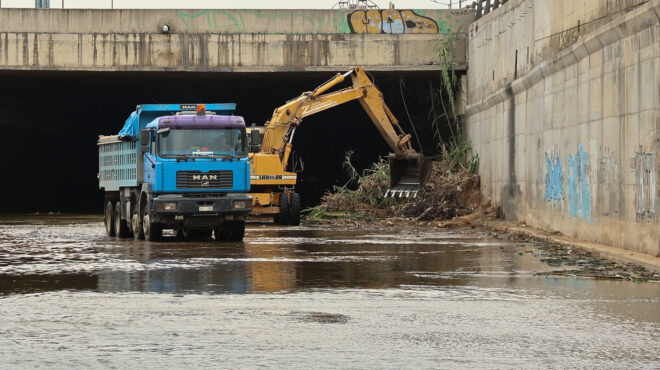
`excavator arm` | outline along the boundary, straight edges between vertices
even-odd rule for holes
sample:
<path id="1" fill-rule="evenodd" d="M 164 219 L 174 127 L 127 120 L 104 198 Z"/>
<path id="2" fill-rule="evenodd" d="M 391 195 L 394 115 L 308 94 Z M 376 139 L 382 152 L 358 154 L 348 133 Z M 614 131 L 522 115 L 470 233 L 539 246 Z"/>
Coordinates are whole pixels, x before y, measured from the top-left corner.
<path id="1" fill-rule="evenodd" d="M 343 74 L 338 74 L 328 81 L 310 92 L 306 92 L 275 110 L 271 118 L 267 123 L 261 149 L 262 154 L 279 155 L 282 165 L 282 170 L 285 172 L 292 148 L 292 142 L 296 128 L 302 123 L 303 118 L 357 99 L 379 132 L 393 152 L 389 157 L 391 174 L 390 187 L 387 194 L 393 196 L 415 196 L 430 174 L 430 160 L 418 153 L 412 148 L 410 135 L 405 133 L 399 125 L 398 121 L 387 106 L 380 91 L 367 75 L 362 67 L 356 67 Z M 329 89 L 343 82 L 350 76 L 353 86 L 332 92 L 326 93 Z"/>

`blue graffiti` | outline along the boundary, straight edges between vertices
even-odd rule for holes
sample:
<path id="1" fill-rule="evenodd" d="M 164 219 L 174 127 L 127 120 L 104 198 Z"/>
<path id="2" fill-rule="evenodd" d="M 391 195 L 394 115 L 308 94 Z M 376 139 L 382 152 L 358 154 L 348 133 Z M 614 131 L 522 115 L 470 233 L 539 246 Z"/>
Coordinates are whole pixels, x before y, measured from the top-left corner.
<path id="1" fill-rule="evenodd" d="M 547 166 L 545 198 L 547 202 L 552 202 L 554 207 L 555 203 L 561 202 L 564 199 L 565 195 L 564 181 L 563 170 L 559 152 L 555 150 L 549 157 L 546 152 L 546 162 Z"/>
<path id="2" fill-rule="evenodd" d="M 584 151 L 581 142 L 579 145 L 579 152 L 575 155 L 569 155 L 567 164 L 568 170 L 568 213 L 569 217 L 581 218 L 591 223 L 591 191 L 589 171 L 590 172 L 589 154 Z"/>

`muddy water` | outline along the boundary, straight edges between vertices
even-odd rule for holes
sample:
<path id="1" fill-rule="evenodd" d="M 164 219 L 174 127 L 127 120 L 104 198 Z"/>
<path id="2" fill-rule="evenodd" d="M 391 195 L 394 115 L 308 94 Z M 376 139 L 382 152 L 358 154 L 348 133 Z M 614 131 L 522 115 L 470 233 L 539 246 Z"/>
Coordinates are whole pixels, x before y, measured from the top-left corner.
<path id="1" fill-rule="evenodd" d="M 620 367 L 651 368 L 660 366 L 660 284 L 538 276 L 534 274 L 557 269 L 541 262 L 532 245 L 490 239 L 481 234 L 363 230 L 325 230 L 319 227 L 284 228 L 260 224 L 249 225 L 244 243 L 217 244 L 211 241 L 179 242 L 172 240 L 155 243 L 113 240 L 104 236 L 100 217 L 18 217 L 0 217 L 0 367 L 67 366 L 102 367 L 267 366 L 307 368 L 348 367 L 396 368 L 401 367 Z"/>

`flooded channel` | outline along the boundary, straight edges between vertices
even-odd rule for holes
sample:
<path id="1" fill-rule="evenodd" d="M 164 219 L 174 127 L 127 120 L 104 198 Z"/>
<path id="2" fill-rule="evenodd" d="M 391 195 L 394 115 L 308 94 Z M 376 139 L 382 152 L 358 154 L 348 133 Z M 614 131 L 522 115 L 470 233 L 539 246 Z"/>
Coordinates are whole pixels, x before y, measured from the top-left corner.
<path id="1" fill-rule="evenodd" d="M 531 244 L 493 239 L 484 233 L 424 232 L 393 228 L 389 230 L 323 228 L 319 226 L 283 227 L 266 224 L 250 224 L 243 243 L 216 243 L 211 240 L 182 242 L 170 238 L 158 243 L 114 240 L 105 236 L 101 218 L 94 216 L 8 216 L 0 218 L 0 367 L 69 366 L 100 367 L 177 367 L 190 366 L 229 367 L 282 366 L 302 368 L 357 367 L 395 368 L 400 367 L 620 367 L 651 368 L 660 366 L 660 284 L 537 275 L 557 268 L 543 263 Z"/>

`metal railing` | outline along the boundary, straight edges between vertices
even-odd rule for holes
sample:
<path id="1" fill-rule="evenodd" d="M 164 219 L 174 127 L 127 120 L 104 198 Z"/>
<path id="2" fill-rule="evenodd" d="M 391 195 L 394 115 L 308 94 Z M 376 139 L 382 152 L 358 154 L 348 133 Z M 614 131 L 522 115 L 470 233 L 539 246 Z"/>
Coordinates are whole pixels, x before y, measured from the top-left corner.
<path id="1" fill-rule="evenodd" d="M 510 0 L 477 0 L 466 6 L 465 8 L 474 9 L 476 18 L 477 19 L 481 18 L 484 15 L 489 13 L 494 10 L 498 8 L 502 5 L 508 2 Z"/>
<path id="2" fill-rule="evenodd" d="M 432 2 L 440 4 L 445 6 L 449 9 L 464 8 L 464 4 L 468 4 L 471 0 L 431 0 Z"/>

